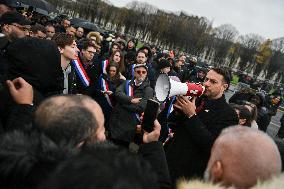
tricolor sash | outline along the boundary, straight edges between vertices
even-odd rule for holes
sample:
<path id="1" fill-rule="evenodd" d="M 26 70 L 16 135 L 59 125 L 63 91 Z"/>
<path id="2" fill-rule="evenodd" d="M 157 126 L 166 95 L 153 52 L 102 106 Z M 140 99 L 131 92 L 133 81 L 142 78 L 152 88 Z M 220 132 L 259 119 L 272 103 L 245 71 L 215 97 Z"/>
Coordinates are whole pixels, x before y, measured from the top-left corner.
<path id="1" fill-rule="evenodd" d="M 176 99 L 176 96 L 172 97 L 172 98 L 170 102 L 170 104 L 168 108 L 167 115 L 167 120 L 169 116 L 174 109 L 173 108 L 174 103 Z M 164 143 L 162 144 L 164 145 L 173 137 L 173 133 L 171 127 L 170 129 L 167 123 L 166 126 L 168 131 L 168 135 Z"/>
<path id="2" fill-rule="evenodd" d="M 167 118 L 168 118 L 170 114 L 173 110 L 173 105 L 176 99 L 176 96 L 175 96 L 171 99 L 170 104 L 168 108 L 167 114 Z"/>
<path id="3" fill-rule="evenodd" d="M 132 64 L 131 67 L 131 78 L 134 78 L 134 68 L 135 64 Z"/>
<path id="4" fill-rule="evenodd" d="M 76 60 L 72 60 L 71 62 L 73 65 L 81 81 L 85 87 L 88 87 L 90 84 L 90 80 L 81 62 L 79 56 Z"/>
<path id="5" fill-rule="evenodd" d="M 132 80 L 126 80 L 126 87 L 125 85 L 126 89 L 126 94 L 131 97 L 135 96 L 134 95 L 134 88 L 130 85 L 130 81 Z M 134 113 L 135 117 L 140 124 L 141 122 L 140 115 L 136 113 Z"/>
<path id="6" fill-rule="evenodd" d="M 102 74 L 101 73 L 99 80 L 102 92 L 103 91 L 109 91 L 109 86 L 108 82 L 104 79 Z M 104 95 L 109 105 L 109 106 L 113 107 L 111 99 L 112 98 L 108 95 L 106 94 Z"/>
<path id="7" fill-rule="evenodd" d="M 107 74 L 107 73 L 106 69 L 109 63 L 109 60 L 106 60 L 102 61 L 102 73 Z"/>

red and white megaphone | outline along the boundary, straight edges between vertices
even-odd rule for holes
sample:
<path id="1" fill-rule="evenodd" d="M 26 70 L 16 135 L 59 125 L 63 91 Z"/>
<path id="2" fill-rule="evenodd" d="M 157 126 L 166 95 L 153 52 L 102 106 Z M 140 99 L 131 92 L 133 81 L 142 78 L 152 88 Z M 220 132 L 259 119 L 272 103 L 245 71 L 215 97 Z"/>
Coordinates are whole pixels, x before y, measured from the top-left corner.
<path id="1" fill-rule="evenodd" d="M 203 94 L 205 87 L 200 84 L 194 83 L 182 83 L 174 80 L 169 77 L 168 75 L 164 74 L 160 74 L 156 82 L 155 89 L 156 97 L 158 101 L 162 102 L 166 100 L 168 98 L 177 95 L 193 96 L 197 96 L 197 97 Z"/>

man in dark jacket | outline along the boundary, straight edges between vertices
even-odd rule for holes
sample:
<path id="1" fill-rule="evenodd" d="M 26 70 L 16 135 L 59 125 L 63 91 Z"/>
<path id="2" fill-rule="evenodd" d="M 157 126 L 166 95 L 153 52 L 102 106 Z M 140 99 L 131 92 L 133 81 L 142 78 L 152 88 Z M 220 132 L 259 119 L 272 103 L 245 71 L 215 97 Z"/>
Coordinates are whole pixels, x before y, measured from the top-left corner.
<path id="1" fill-rule="evenodd" d="M 110 136 L 114 143 L 121 145 L 128 148 L 129 144 L 134 138 L 136 127 L 140 122 L 140 116 L 144 111 L 146 106 L 147 100 L 153 97 L 153 90 L 150 86 L 149 82 L 147 79 L 147 66 L 144 64 L 137 64 L 134 68 L 134 79 L 123 82 L 117 89 L 115 93 L 116 101 L 117 99 L 117 104 L 114 108 L 109 122 L 110 128 Z"/>
<path id="2" fill-rule="evenodd" d="M 94 56 L 96 52 L 95 45 L 89 40 L 84 40 L 82 46 L 82 50 L 80 51 L 76 60 L 71 60 L 71 71 L 69 75 L 68 74 L 69 86 L 69 94 L 85 94 L 89 95 L 88 90 L 89 92 L 89 87 L 94 84 L 95 80 L 95 70 L 96 72 L 95 67 L 96 68 L 93 61 Z"/>
<path id="3" fill-rule="evenodd" d="M 202 177 L 209 159 L 211 148 L 215 140 L 223 129 L 231 125 L 234 125 L 238 123 L 238 118 L 235 112 L 226 102 L 224 94 L 224 91 L 228 88 L 230 80 L 224 70 L 220 69 L 213 69 L 208 72 L 204 82 L 205 90 L 203 98 L 198 99 L 197 103 L 195 103 L 195 97 L 191 102 L 185 97 L 178 97 L 174 107 L 183 112 L 182 116 L 173 116 L 176 124 L 174 128 L 172 127 L 175 136 L 166 148 L 166 155 L 171 176 L 174 184 L 176 180 L 181 177 L 191 178 L 194 177 Z M 172 112 L 177 114 L 177 111 Z"/>

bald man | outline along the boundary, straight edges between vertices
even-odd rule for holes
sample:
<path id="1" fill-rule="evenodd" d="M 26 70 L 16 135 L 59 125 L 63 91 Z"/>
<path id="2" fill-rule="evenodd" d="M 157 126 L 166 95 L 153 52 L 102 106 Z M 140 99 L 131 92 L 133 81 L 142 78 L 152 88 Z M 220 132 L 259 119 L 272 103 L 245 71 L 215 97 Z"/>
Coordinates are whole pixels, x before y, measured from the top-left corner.
<path id="1" fill-rule="evenodd" d="M 258 180 L 264 181 L 272 177 L 272 176 L 280 174 L 281 170 L 281 158 L 277 147 L 273 140 L 269 136 L 262 132 L 251 128 L 239 126 L 235 126 L 223 130 L 221 134 L 217 139 L 214 144 L 211 152 L 211 156 L 204 176 L 207 181 L 211 181 L 215 183 L 219 183 L 227 187 L 234 186 L 237 188 L 244 189 L 250 188 L 256 184 Z"/>

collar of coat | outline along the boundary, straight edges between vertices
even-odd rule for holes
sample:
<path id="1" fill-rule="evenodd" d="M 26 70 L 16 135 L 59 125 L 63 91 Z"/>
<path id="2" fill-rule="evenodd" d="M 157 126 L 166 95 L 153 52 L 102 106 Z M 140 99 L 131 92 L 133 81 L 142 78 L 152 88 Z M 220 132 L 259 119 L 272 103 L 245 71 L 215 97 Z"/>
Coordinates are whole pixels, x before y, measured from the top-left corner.
<path id="1" fill-rule="evenodd" d="M 141 85 L 137 86 L 135 85 L 135 81 L 134 80 L 136 79 L 132 79 L 130 82 L 130 85 L 133 87 L 140 88 L 144 88 L 148 86 L 150 86 L 150 84 L 148 79 L 146 76 L 146 78 L 142 83 Z"/>

